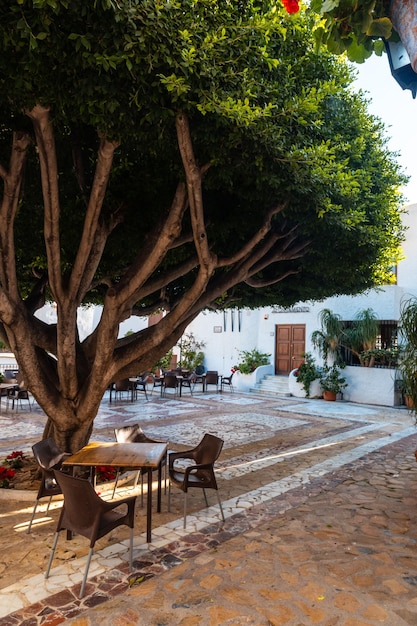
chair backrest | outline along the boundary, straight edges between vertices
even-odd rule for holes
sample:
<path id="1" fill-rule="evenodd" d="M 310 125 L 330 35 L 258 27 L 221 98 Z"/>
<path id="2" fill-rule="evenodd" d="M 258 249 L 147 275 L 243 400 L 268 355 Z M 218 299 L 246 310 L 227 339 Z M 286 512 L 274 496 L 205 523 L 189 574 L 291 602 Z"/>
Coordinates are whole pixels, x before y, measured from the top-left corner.
<path id="1" fill-rule="evenodd" d="M 216 371 L 208 371 L 206 374 L 205 380 L 206 384 L 218 384 L 218 377 L 219 379 L 218 372 Z"/>
<path id="2" fill-rule="evenodd" d="M 153 439 L 146 436 L 142 429 L 136 424 L 114 429 L 115 436 L 117 443 L 163 443 L 162 441 Z"/>
<path id="3" fill-rule="evenodd" d="M 175 375 L 167 374 L 164 376 L 164 380 L 163 383 L 164 387 L 173 388 L 177 388 L 178 386 L 178 381 Z"/>
<path id="4" fill-rule="evenodd" d="M 48 470 L 54 467 L 59 467 L 65 454 L 60 450 L 52 438 L 48 438 L 33 445 L 32 449 L 35 459 L 41 468 L 45 470 Z"/>
<path id="5" fill-rule="evenodd" d="M 203 365 L 198 365 L 195 369 L 195 373 L 199 376 L 200 376 L 204 373 L 205 369 Z"/>
<path id="6" fill-rule="evenodd" d="M 75 477 L 56 470 L 54 470 L 54 476 L 59 485 L 64 496 L 64 506 L 60 521 L 61 523 L 61 529 L 68 529 L 81 535 L 91 539 L 96 531 L 94 524 L 97 518 L 97 514 L 103 509 L 103 502 L 97 494 L 89 480 Z"/>
<path id="7" fill-rule="evenodd" d="M 130 382 L 128 378 L 124 379 L 120 379 L 116 381 L 115 382 L 114 387 L 116 391 L 129 391 L 131 388 Z"/>
<path id="8" fill-rule="evenodd" d="M 213 464 L 218 458 L 222 450 L 224 442 L 223 440 L 211 434 L 206 433 L 200 442 L 194 450 L 193 457 L 197 464 Z"/>

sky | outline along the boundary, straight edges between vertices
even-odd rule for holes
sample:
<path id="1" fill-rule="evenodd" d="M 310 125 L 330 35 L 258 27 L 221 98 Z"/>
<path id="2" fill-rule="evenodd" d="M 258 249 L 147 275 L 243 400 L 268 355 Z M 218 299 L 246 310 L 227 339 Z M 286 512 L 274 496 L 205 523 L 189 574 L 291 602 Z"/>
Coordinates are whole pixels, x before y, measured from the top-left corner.
<path id="1" fill-rule="evenodd" d="M 372 56 L 362 64 L 357 64 L 358 77 L 354 86 L 366 92 L 366 97 L 370 102 L 368 108 L 369 112 L 379 117 L 384 123 L 386 130 L 386 135 L 390 138 L 388 145 L 390 150 L 401 153 L 397 159 L 407 175 L 411 177 L 409 183 L 403 190 L 407 204 L 417 203 L 417 159 L 416 155 L 417 141 L 417 97 L 414 101 L 410 90 L 403 90 L 393 77 L 390 71 L 387 55 L 385 53 L 382 57 Z"/>

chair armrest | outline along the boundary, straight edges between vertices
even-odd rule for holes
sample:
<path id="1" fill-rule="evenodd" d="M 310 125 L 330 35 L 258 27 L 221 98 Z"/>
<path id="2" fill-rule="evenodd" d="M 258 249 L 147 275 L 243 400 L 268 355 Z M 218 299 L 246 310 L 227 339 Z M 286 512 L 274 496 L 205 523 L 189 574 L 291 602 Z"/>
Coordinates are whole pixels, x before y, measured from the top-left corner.
<path id="1" fill-rule="evenodd" d="M 193 457 L 194 449 L 190 449 L 182 452 L 170 452 L 168 456 L 169 460 L 169 468 L 173 469 L 174 462 L 175 460 L 180 459 L 192 459 Z"/>
<path id="2" fill-rule="evenodd" d="M 209 469 L 214 471 L 214 468 L 212 463 L 208 463 L 210 464 L 196 464 L 186 467 L 184 472 L 186 477 L 191 473 L 194 471 Z"/>
<path id="3" fill-rule="evenodd" d="M 110 502 L 106 501 L 101 498 L 100 498 L 104 504 L 106 510 L 112 510 L 120 506 L 125 504 L 128 506 L 128 510 L 135 506 L 135 502 L 137 497 L 136 495 L 134 496 L 130 496 L 119 500 L 115 500 Z"/>

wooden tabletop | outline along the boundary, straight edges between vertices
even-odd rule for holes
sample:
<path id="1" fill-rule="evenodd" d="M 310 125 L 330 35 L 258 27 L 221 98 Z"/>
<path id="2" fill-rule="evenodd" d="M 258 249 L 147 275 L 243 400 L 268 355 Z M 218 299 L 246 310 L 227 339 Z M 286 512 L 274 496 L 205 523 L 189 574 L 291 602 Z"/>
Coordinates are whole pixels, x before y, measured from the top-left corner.
<path id="1" fill-rule="evenodd" d="M 73 465 L 92 466 L 107 465 L 117 467 L 128 467 L 135 468 L 142 467 L 157 468 L 167 449 L 167 444 L 163 443 L 127 443 L 105 442 L 91 442 L 72 456 L 65 459 L 62 465 Z"/>

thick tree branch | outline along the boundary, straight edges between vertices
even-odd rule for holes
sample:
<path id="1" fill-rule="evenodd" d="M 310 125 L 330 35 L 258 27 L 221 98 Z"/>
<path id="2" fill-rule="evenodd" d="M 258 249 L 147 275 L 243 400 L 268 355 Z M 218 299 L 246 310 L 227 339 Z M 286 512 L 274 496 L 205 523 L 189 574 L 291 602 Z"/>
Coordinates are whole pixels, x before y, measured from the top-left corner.
<path id="1" fill-rule="evenodd" d="M 116 297 L 118 302 L 126 307 L 131 307 L 138 301 L 141 288 L 160 264 L 168 251 L 180 235 L 183 215 L 188 205 L 186 190 L 184 183 L 179 183 L 176 190 L 170 209 L 155 226 L 137 257 L 124 274 L 117 287 L 109 295 Z"/>
<path id="2" fill-rule="evenodd" d="M 31 140 L 27 133 L 13 133 L 13 142 L 8 172 L 5 168 L 1 169 L 1 175 L 4 181 L 4 189 L 0 212 L 0 276 L 1 286 L 12 299 L 17 302 L 19 298 L 19 292 L 17 282 L 15 256 L 14 233 L 13 227 L 18 207 L 22 184 L 24 165 L 25 167 L 27 149 Z"/>
<path id="3" fill-rule="evenodd" d="M 44 203 L 44 235 L 48 265 L 49 283 L 54 298 L 57 303 L 62 305 L 64 295 L 63 290 L 61 268 L 61 256 L 59 227 L 60 211 L 58 181 L 58 173 L 55 144 L 52 126 L 49 117 L 49 109 L 37 104 L 32 110 L 27 113 L 34 126 L 41 171 L 41 180 Z"/>
<path id="4" fill-rule="evenodd" d="M 96 254 L 92 254 L 93 246 L 98 243 L 98 223 L 110 175 L 115 150 L 119 144 L 115 142 L 111 142 L 103 138 L 100 143 L 95 174 L 85 218 L 82 236 L 72 271 L 69 286 L 69 296 L 80 303 L 83 295 L 88 289 L 102 253 L 108 233 L 101 229 L 101 241 Z M 87 265 L 89 265 L 89 271 L 87 271 Z"/>
<path id="5" fill-rule="evenodd" d="M 294 275 L 300 272 L 300 270 L 295 269 L 293 270 L 289 270 L 272 279 L 268 280 L 266 279 L 264 280 L 252 278 L 246 279 L 244 282 L 249 286 L 256 288 L 261 288 L 269 286 L 276 284 L 280 282 L 289 276 Z"/>
<path id="6" fill-rule="evenodd" d="M 204 217 L 204 208 L 202 194 L 202 172 L 197 163 L 194 155 L 191 135 L 188 118 L 184 113 L 180 112 L 176 118 L 176 124 L 178 143 L 186 178 L 190 211 L 191 221 L 195 245 L 199 259 L 200 265 L 209 268 L 213 266 L 214 259 L 209 247 Z"/>

